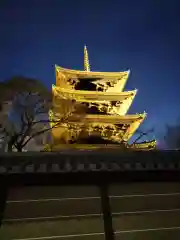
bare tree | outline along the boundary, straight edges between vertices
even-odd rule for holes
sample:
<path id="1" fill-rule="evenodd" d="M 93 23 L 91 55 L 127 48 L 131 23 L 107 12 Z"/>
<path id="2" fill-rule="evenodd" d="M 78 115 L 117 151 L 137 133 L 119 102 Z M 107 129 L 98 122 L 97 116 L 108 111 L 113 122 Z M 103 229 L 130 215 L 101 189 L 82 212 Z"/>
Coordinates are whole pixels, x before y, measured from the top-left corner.
<path id="1" fill-rule="evenodd" d="M 8 151 L 12 151 L 13 147 L 18 151 L 21 152 L 26 145 L 33 139 L 47 132 L 53 128 L 57 128 L 62 124 L 68 122 L 70 117 L 74 114 L 78 115 L 80 108 L 78 104 L 74 101 L 61 99 L 58 99 L 58 104 L 54 101 L 51 96 L 44 98 L 40 94 L 31 92 L 25 93 L 24 92 L 16 94 L 16 95 L 12 103 L 12 107 L 9 115 L 9 119 L 8 123 L 2 123 L 1 132 L 1 136 L 7 141 Z"/>
<path id="2" fill-rule="evenodd" d="M 133 143 L 128 143 L 127 146 L 129 148 L 136 146 L 136 144 L 141 143 L 144 137 L 146 138 L 146 142 L 147 141 L 149 140 L 149 136 L 152 134 L 154 134 L 154 128 L 151 128 L 147 130 L 139 129 L 136 131 L 136 136 L 137 136 L 134 141 L 131 142 Z M 125 145 L 126 147 L 126 144 Z"/>
<path id="3" fill-rule="evenodd" d="M 139 129 L 135 132 L 139 135 L 137 137 L 133 142 L 133 144 L 137 143 L 141 140 L 142 140 L 143 137 L 147 137 L 145 138 L 149 137 L 149 134 L 154 133 L 154 128 L 151 128 L 147 130 L 146 131 L 141 129 Z"/>

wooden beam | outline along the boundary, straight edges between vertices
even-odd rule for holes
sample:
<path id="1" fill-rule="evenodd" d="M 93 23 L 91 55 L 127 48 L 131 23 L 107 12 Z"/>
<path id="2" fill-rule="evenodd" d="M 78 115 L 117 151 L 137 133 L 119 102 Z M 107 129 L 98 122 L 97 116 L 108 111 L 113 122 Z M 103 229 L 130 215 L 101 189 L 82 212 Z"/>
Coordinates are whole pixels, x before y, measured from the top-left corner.
<path id="1" fill-rule="evenodd" d="M 102 208 L 103 218 L 104 224 L 105 240 L 114 240 L 114 232 L 112 222 L 112 216 L 110 203 L 109 198 L 108 189 L 108 185 L 106 184 L 101 184 L 100 187 L 101 206 Z"/>
<path id="2" fill-rule="evenodd" d="M 1 176 L 0 179 L 0 227 L 1 227 L 4 215 L 4 211 L 5 211 L 6 204 L 8 193 L 8 187 L 7 178 L 5 176 Z"/>

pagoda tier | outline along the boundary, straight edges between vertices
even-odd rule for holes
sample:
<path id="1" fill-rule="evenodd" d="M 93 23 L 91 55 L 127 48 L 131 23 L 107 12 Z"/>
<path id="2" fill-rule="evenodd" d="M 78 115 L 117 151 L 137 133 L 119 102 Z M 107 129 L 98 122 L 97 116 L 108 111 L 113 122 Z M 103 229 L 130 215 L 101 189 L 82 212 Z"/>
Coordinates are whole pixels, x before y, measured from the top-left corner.
<path id="1" fill-rule="evenodd" d="M 56 86 L 59 87 L 70 89 L 74 89 L 77 85 L 79 82 L 86 81 L 90 81 L 93 85 L 94 83 L 94 89 L 97 91 L 102 91 L 107 92 L 105 91 L 114 92 L 119 92 L 123 91 L 123 89 L 126 83 L 129 76 L 130 71 L 118 72 L 97 72 L 87 71 L 73 70 L 60 67 L 56 65 L 55 70 L 56 68 Z"/>
<path id="2" fill-rule="evenodd" d="M 71 135 L 72 134 L 73 136 L 73 132 L 79 132 L 84 130 L 85 129 L 89 134 L 91 133 L 95 133 L 99 132 L 101 136 L 105 139 L 109 139 L 117 142 L 128 141 L 142 122 L 145 118 L 146 117 L 146 113 L 142 113 L 144 114 L 128 115 L 124 116 L 106 115 L 97 115 L 93 114 L 85 115 L 81 120 L 80 122 L 79 115 L 74 115 L 70 117 L 68 123 L 63 124 L 59 129 L 55 128 L 52 129 L 53 134 L 55 138 L 59 138 L 60 132 L 62 133 L 62 128 L 71 129 L 72 131 Z M 51 118 L 54 122 L 55 125 L 56 123 L 60 117 L 60 114 L 55 113 L 51 112 Z"/>
<path id="3" fill-rule="evenodd" d="M 89 107 L 96 107 L 100 112 L 104 112 L 104 111 L 108 114 L 110 114 L 125 115 L 129 109 L 132 103 L 137 92 L 137 90 L 123 92 L 119 93 L 105 92 L 90 91 L 74 90 L 63 88 L 57 87 L 53 85 L 52 90 L 53 92 L 53 96 L 58 97 L 65 99 L 67 99 L 76 100 L 77 102 L 88 103 L 89 103 Z M 56 105 L 58 101 L 54 101 Z"/>
<path id="4" fill-rule="evenodd" d="M 57 87 L 53 85 L 52 87 L 53 93 L 55 96 L 59 96 L 64 99 L 73 99 L 81 102 L 98 101 L 96 102 L 113 101 L 122 101 L 126 99 L 131 97 L 135 97 L 137 90 L 128 91 L 122 92 L 118 93 L 120 92 L 111 93 L 113 92 L 103 92 L 91 91 L 75 90 L 71 90 L 64 88 Z"/>
<path id="5" fill-rule="evenodd" d="M 92 78 L 98 79 L 99 78 L 104 78 L 108 77 L 113 78 L 120 78 L 126 75 L 128 78 L 129 71 L 119 72 L 99 72 L 91 71 L 77 70 L 64 68 L 59 66 L 55 65 L 56 71 L 60 72 L 65 75 L 75 77 L 82 78 L 86 79 L 87 77 Z"/>

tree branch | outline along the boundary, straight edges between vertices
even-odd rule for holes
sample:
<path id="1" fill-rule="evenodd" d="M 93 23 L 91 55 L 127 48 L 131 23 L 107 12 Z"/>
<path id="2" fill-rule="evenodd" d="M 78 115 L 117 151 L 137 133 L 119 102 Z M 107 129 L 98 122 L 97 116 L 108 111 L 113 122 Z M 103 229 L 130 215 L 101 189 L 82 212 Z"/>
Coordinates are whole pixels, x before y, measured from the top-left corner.
<path id="1" fill-rule="evenodd" d="M 154 132 L 154 128 L 152 128 L 150 129 L 149 130 L 145 132 L 140 131 L 139 130 L 140 134 L 135 140 L 132 144 L 129 145 L 132 146 L 132 145 L 137 143 L 142 137 L 146 136 L 150 133 Z"/>
<path id="2" fill-rule="evenodd" d="M 31 135 L 28 139 L 28 140 L 25 141 L 23 145 L 22 143 L 22 147 L 26 146 L 27 144 L 31 139 L 36 137 L 48 131 L 61 125 L 62 123 L 61 122 L 56 125 L 54 125 L 54 126 L 43 130 L 35 133 Z"/>

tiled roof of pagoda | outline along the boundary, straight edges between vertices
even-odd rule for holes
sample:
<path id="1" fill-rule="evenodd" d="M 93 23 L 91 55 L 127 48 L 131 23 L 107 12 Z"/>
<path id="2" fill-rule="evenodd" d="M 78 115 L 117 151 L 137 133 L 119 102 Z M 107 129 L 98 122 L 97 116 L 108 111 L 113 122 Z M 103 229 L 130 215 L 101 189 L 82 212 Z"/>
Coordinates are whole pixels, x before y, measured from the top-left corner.
<path id="1" fill-rule="evenodd" d="M 97 102 L 100 101 L 121 101 L 125 100 L 125 99 L 136 95 L 137 91 L 137 90 L 128 91 L 122 92 L 112 92 L 90 91 L 76 90 L 64 89 L 59 87 L 53 86 L 53 93 L 57 96 L 65 97 L 66 98 L 73 98 L 78 100 L 76 101 L 86 101 L 88 100 L 92 102 L 93 101 Z"/>
<path id="2" fill-rule="evenodd" d="M 93 78 L 93 77 L 95 78 L 112 77 L 120 77 L 125 75 L 126 74 L 128 78 L 129 70 L 128 71 L 118 72 L 99 72 L 91 71 L 77 70 L 69 69 L 65 68 L 55 65 L 56 71 L 62 72 L 62 73 L 75 76 L 82 78 L 90 77 Z"/>

